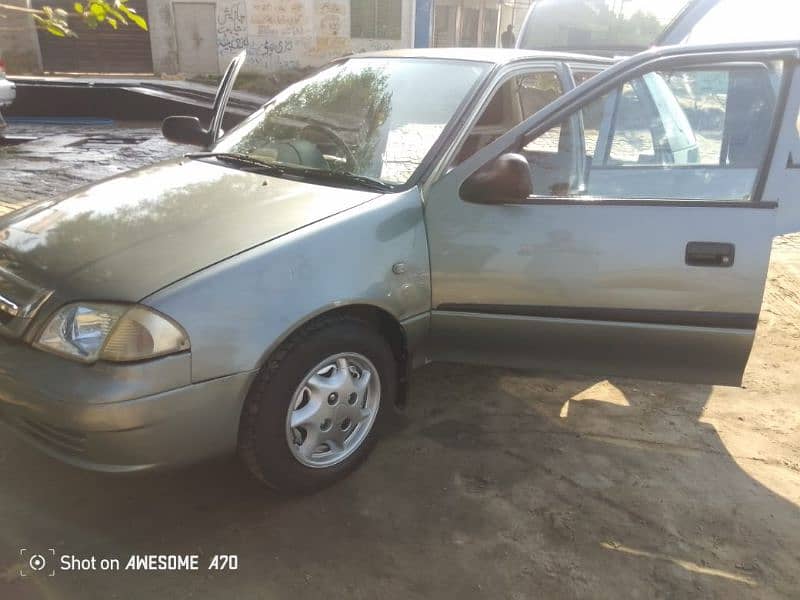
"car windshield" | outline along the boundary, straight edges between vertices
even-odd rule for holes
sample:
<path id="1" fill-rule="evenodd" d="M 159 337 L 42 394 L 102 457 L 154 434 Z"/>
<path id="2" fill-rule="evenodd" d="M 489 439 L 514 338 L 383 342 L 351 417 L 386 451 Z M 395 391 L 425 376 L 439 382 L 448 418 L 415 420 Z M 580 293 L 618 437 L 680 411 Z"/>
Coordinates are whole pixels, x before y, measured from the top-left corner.
<path id="1" fill-rule="evenodd" d="M 520 47 L 529 49 L 582 51 L 599 53 L 634 52 L 651 46 L 671 21 L 676 18 L 688 4 L 688 0 L 538 0 L 532 7 L 532 11 L 520 40 Z"/>
<path id="2" fill-rule="evenodd" d="M 425 59 L 364 57 L 346 60 L 328 67 L 317 74 L 290 87 L 224 137 L 213 151 L 241 155 L 259 162 L 303 168 L 305 174 L 332 174 L 368 178 L 391 186 L 405 184 L 419 166 L 469 93 L 489 67 L 487 63 Z"/>

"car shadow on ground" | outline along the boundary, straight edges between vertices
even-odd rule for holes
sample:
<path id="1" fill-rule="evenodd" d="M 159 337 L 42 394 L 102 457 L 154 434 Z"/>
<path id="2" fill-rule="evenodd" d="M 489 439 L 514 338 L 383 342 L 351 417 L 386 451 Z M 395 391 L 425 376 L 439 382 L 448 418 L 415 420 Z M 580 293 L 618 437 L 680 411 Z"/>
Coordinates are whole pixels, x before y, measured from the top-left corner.
<path id="1" fill-rule="evenodd" d="M 0 439 L 2 566 L 6 567 L 6 585 L 19 597 L 80 597 L 88 588 L 96 598 L 113 591 L 123 598 L 158 592 L 162 598 L 200 593 L 212 597 L 272 595 L 423 598 L 506 597 L 684 597 L 700 595 L 725 598 L 790 595 L 797 590 L 800 510 L 741 468 L 750 458 L 731 455 L 704 413 L 712 388 L 623 380 L 607 381 L 547 378 L 510 370 L 436 364 L 422 370 L 413 378 L 410 407 L 365 465 L 344 482 L 312 496 L 288 499 L 262 488 L 232 459 L 169 472 L 118 477 L 89 473 L 58 464 L 4 434 Z M 238 554 L 240 566 L 234 577 L 221 573 L 62 573 L 34 585 L 12 575 L 17 548 L 54 547 L 61 554 L 127 557 L 131 553 Z"/>

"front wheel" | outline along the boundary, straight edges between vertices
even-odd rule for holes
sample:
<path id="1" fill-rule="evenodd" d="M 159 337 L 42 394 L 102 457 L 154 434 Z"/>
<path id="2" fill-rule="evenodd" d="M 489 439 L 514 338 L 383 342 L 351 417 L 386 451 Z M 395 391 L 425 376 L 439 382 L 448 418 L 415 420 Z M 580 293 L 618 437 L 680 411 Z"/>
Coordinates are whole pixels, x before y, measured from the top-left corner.
<path id="1" fill-rule="evenodd" d="M 242 419 L 239 447 L 243 460 L 254 475 L 275 489 L 290 492 L 306 492 L 326 486 L 346 476 L 365 458 L 374 445 L 383 415 L 391 412 L 397 387 L 397 364 L 389 344 L 367 323 L 353 317 L 324 319 L 295 334 L 276 351 L 257 377 L 248 395 Z"/>

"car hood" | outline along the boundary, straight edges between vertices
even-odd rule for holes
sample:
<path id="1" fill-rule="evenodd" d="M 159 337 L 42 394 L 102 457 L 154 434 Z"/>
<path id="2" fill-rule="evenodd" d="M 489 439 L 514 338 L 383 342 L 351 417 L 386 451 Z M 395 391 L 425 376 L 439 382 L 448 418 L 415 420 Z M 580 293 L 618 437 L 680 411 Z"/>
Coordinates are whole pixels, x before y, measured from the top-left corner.
<path id="1" fill-rule="evenodd" d="M 374 192 L 329 187 L 242 171 L 207 161 L 181 159 L 130 172 L 74 192 L 60 200 L 43 202 L 0 221 L 0 280 L 23 282 L 41 290 L 55 290 L 60 299 L 137 301 L 178 280 L 226 258 L 363 203 L 377 196 Z"/>

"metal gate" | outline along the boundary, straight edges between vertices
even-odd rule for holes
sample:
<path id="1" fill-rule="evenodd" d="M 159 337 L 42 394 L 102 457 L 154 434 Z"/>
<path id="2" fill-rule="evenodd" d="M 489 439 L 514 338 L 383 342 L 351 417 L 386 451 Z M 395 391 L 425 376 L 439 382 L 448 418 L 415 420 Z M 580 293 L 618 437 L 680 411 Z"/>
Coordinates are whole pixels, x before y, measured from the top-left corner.
<path id="1" fill-rule="evenodd" d="M 102 22 L 97 29 L 90 29 L 77 18 L 70 18 L 70 25 L 78 38 L 60 38 L 43 31 L 38 31 L 38 35 L 44 71 L 51 72 L 92 73 L 153 73 L 153 67 L 149 32 L 141 29 L 131 22 L 128 26 L 120 25 L 116 31 Z M 34 6 L 50 5 L 54 8 L 62 8 L 70 13 L 75 0 L 35 0 Z M 127 5 L 148 21 L 146 0 L 130 0 Z"/>

